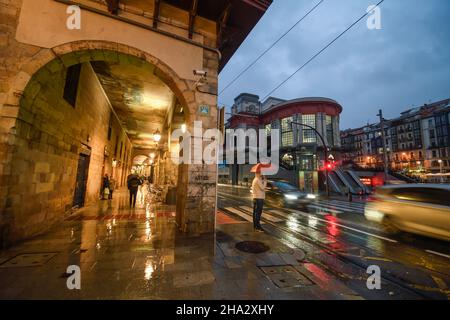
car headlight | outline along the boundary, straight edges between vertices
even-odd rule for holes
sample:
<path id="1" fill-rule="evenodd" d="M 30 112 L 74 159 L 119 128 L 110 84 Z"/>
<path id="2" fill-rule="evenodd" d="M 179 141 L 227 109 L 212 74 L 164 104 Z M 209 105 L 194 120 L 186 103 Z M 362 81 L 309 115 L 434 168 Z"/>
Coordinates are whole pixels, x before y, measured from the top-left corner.
<path id="1" fill-rule="evenodd" d="M 288 194 L 284 196 L 287 197 L 285 198 L 292 200 L 297 200 L 298 198 L 298 197 L 294 195 L 290 195 Z"/>
<path id="2" fill-rule="evenodd" d="M 378 210 L 370 208 L 366 208 L 364 213 L 367 220 L 368 220 L 380 223 L 383 221 L 384 215 L 383 213 L 378 211 Z"/>
<path id="3" fill-rule="evenodd" d="M 316 199 L 316 195 L 312 194 L 307 194 L 306 198 L 309 199 Z"/>

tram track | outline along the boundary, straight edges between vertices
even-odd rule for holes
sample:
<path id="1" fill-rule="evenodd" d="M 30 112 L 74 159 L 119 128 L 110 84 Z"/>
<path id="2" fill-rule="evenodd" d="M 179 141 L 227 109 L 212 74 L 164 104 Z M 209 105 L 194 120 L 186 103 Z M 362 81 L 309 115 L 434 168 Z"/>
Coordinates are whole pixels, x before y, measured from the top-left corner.
<path id="1" fill-rule="evenodd" d="M 266 225 L 266 231 L 281 240 L 289 243 L 295 247 L 299 245 L 295 241 L 289 240 L 293 237 L 298 240 L 301 240 L 329 255 L 338 259 L 345 264 L 350 264 L 358 269 L 361 274 L 365 274 L 369 265 L 374 265 L 373 260 L 364 264 L 363 257 L 356 259 L 339 250 L 336 250 L 314 238 L 275 222 L 271 221 L 263 216 L 262 220 Z M 381 276 L 382 280 L 420 299 L 436 299 L 436 295 L 430 295 L 431 293 L 436 292 L 436 288 L 427 288 L 422 285 L 417 285 L 402 277 L 391 273 L 383 272 Z M 319 229 L 306 224 L 298 219 L 295 222 L 304 228 L 309 228 L 331 239 L 336 243 L 343 247 L 348 247 L 349 245 L 336 237 Z M 318 264 L 333 274 L 345 281 L 354 277 L 345 275 L 339 270 L 335 270 L 319 259 L 309 256 L 311 262 Z M 372 253 L 377 252 L 372 248 L 366 247 L 352 240 L 347 240 L 357 247 Z M 230 198 L 227 193 L 227 201 L 233 202 L 239 206 L 245 205 L 242 198 Z M 422 272 L 432 272 L 448 278 L 448 275 L 440 273 L 439 271 L 427 269 L 426 270 L 414 268 Z M 449 298 L 450 294 L 447 290 L 440 288 L 439 292 L 442 298 Z M 346 232 L 348 235 L 363 239 L 350 232 Z M 403 265 L 403 263 L 394 260 L 391 262 Z M 287 210 L 282 208 L 272 208 L 276 210 Z M 415 288 L 421 286 L 422 290 Z M 267 210 L 273 210 L 269 206 Z M 296 212 L 289 211 L 291 214 Z"/>

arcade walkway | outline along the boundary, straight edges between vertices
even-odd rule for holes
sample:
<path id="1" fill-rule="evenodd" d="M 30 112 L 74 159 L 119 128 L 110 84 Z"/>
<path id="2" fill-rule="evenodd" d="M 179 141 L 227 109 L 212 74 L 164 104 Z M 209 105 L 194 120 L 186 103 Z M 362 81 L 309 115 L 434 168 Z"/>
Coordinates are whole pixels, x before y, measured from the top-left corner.
<path id="1" fill-rule="evenodd" d="M 321 272 L 313 273 L 307 270 L 321 271 L 319 266 L 308 267 L 306 263 L 300 263 L 304 258 L 304 251 L 289 248 L 268 234 L 252 232 L 252 224 L 238 221 L 219 213 L 216 236 L 187 237 L 176 231 L 174 207 L 152 205 L 144 192 L 138 193 L 138 203 L 135 209 L 129 209 L 126 190 L 115 192 L 113 201 L 100 201 L 95 205 L 81 209 L 76 214 L 45 234 L 25 242 L 0 253 L 0 299 L 229 299 L 353 299 L 359 297 L 341 283 Z M 244 253 L 235 249 L 235 243 L 244 240 L 258 240 L 271 247 L 268 252 L 256 254 Z M 66 284 L 67 276 L 66 269 L 69 265 L 78 265 L 81 270 L 81 290 L 68 290 Z M 289 285 L 296 281 L 296 286 Z"/>

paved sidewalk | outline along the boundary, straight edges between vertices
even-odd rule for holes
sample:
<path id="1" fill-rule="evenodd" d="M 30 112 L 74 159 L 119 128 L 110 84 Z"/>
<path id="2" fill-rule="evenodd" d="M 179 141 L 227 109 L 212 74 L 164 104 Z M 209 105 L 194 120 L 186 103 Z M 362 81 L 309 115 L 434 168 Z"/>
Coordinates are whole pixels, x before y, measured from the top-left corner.
<path id="1" fill-rule="evenodd" d="M 266 233 L 254 233 L 250 223 L 241 223 L 218 212 L 217 234 L 189 238 L 176 231 L 174 207 L 152 205 L 147 202 L 145 194 L 141 194 L 136 210 L 128 208 L 126 192 L 118 191 L 113 201 L 101 201 L 97 204 L 80 210 L 77 214 L 45 234 L 11 248 L 0 253 L 0 299 L 229 299 L 354 299 L 360 298 L 342 283 L 308 260 L 308 252 L 290 247 Z M 70 265 L 78 265 L 81 269 L 81 290 L 69 290 L 66 286 L 67 277 L 66 268 Z M 235 248 L 236 243 L 249 240 L 263 243 L 271 249 L 267 252 L 256 254 L 241 252 Z M 19 266 L 29 264 L 33 266 Z"/>

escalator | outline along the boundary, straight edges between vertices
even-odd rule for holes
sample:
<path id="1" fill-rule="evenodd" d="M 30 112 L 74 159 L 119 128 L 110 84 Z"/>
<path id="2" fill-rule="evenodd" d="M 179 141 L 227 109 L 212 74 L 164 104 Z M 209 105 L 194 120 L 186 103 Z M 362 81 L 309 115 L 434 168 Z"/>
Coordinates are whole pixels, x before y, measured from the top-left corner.
<path id="1" fill-rule="evenodd" d="M 330 187 L 330 191 L 343 195 L 345 195 L 345 188 L 346 186 L 339 177 L 334 171 L 330 171 L 328 174 L 329 185 Z"/>
<path id="2" fill-rule="evenodd" d="M 370 194 L 371 192 L 368 186 L 361 182 L 360 178 L 358 177 L 354 171 L 350 170 L 347 170 L 345 171 L 349 177 L 350 178 L 357 183 L 358 186 L 360 187 L 364 194 Z"/>
<path id="3" fill-rule="evenodd" d="M 348 174 L 341 169 L 339 168 L 335 170 L 336 175 L 338 176 L 344 185 L 346 187 L 347 187 L 349 192 L 353 194 L 360 194 L 362 190 L 352 178 L 348 176 Z"/>

